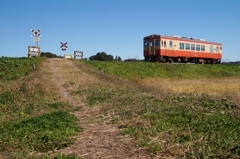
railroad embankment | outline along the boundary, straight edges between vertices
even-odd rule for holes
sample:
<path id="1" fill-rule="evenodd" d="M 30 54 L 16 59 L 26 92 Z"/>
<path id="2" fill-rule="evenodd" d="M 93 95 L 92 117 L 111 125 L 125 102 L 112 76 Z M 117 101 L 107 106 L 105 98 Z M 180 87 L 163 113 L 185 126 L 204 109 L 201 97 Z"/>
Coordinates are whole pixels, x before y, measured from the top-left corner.
<path id="1" fill-rule="evenodd" d="M 240 96 L 240 65 L 229 65 L 219 64 L 215 65 L 185 64 L 169 64 L 138 62 L 112 62 L 86 61 L 59 59 L 8 59 L 0 58 L 0 71 L 0 158 L 7 158 L 104 158 L 111 158 L 115 157 L 124 158 L 240 158 L 240 142 L 239 138 L 240 124 L 239 120 Z M 35 69 L 31 68 L 33 63 L 37 65 Z"/>

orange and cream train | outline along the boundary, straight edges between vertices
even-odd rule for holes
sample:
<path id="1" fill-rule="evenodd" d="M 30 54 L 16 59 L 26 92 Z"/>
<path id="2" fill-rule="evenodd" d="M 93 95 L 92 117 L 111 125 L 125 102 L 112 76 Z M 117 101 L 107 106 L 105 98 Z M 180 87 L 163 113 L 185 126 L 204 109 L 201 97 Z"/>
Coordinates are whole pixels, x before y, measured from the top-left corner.
<path id="1" fill-rule="evenodd" d="M 222 54 L 222 45 L 221 43 L 209 42 L 203 39 L 187 38 L 188 37 L 176 36 L 168 36 L 156 35 L 155 34 L 148 36 L 144 37 L 143 41 L 144 43 L 144 55 L 145 61 L 149 61 L 170 62 L 177 62 L 181 63 L 182 62 L 201 63 L 205 63 L 209 64 L 213 63 L 219 63 L 221 62 Z"/>

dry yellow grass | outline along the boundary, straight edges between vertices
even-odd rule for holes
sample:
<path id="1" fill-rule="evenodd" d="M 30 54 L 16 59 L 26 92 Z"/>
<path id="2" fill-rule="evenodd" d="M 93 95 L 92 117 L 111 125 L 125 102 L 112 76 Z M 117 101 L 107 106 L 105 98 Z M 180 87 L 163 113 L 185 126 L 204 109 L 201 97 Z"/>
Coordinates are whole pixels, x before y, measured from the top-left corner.
<path id="1" fill-rule="evenodd" d="M 61 72 L 58 74 L 60 81 L 68 81 L 66 82 L 61 84 L 68 89 L 69 92 L 73 92 L 83 88 L 86 87 L 91 84 L 92 85 L 100 81 L 94 77 L 93 76 L 82 71 L 78 68 L 77 67 L 74 63 L 78 65 L 82 65 L 80 62 L 76 61 L 69 61 L 67 60 L 61 63 L 55 62 L 54 67 L 59 67 L 58 71 Z M 55 59 L 55 61 L 59 61 L 62 59 Z"/>
<path id="2" fill-rule="evenodd" d="M 108 136 L 110 135 L 102 132 L 100 137 L 104 136 L 104 140 L 97 138 L 95 134 L 100 132 L 101 128 L 104 128 L 105 133 L 107 129 L 112 132 L 119 129 L 115 127 L 110 127 L 109 123 L 118 122 L 119 126 L 124 128 L 141 127 L 141 129 L 135 131 L 133 135 L 137 135 L 136 140 L 148 136 L 152 140 L 148 142 L 149 149 L 154 149 L 154 145 L 160 145 L 162 150 L 168 155 L 177 156 L 182 155 L 194 148 L 191 144 L 201 144 L 202 138 L 201 136 L 194 139 L 190 137 L 190 141 L 187 141 L 186 144 L 170 144 L 166 142 L 171 138 L 177 137 L 173 135 L 172 136 L 166 125 L 166 131 L 159 133 L 155 132 L 156 128 L 152 127 L 149 119 L 143 118 L 137 115 L 141 109 L 151 113 L 151 109 L 158 106 L 158 102 L 154 102 L 155 99 L 159 100 L 161 98 L 155 98 L 156 95 L 161 97 L 160 93 L 164 94 L 163 98 L 172 92 L 179 93 L 190 93 L 197 94 L 206 93 L 213 96 L 227 96 L 239 97 L 240 79 L 236 78 L 209 79 L 193 80 L 171 80 L 155 78 L 149 79 L 138 79 L 121 84 L 119 79 L 115 80 L 115 78 L 109 75 L 91 68 L 78 61 L 72 60 L 53 59 L 52 61 L 57 69 L 57 73 L 59 84 L 65 88 L 68 93 L 68 97 L 72 100 L 83 102 L 83 104 L 79 109 L 75 109 L 74 113 L 80 120 L 80 125 L 85 128 L 85 132 L 79 135 L 84 135 L 84 138 L 78 135 L 79 140 L 72 146 L 62 152 L 66 153 L 70 150 L 83 154 L 78 149 L 85 149 L 84 145 L 87 145 L 89 151 L 93 151 L 95 154 L 100 151 L 105 153 L 107 151 L 95 148 L 98 144 L 89 144 L 89 139 L 95 142 L 101 140 L 101 144 L 109 143 L 114 136 Z M 142 95 L 151 96 L 154 94 L 154 98 L 150 98 L 146 103 L 141 104 Z M 89 101 L 90 99 L 96 103 L 88 105 L 93 107 L 86 107 L 84 103 Z M 184 136 L 191 136 L 191 130 L 181 132 Z M 168 107 L 175 110 L 171 105 L 166 104 L 164 99 L 161 101 L 165 104 L 159 106 Z M 115 93 L 112 94 L 107 91 L 114 89 Z M 181 102 L 180 106 L 184 109 L 185 104 Z M 129 92 L 124 90 L 123 87 L 129 90 Z M 200 103 L 197 98 L 195 98 L 198 104 Z M 150 136 L 155 133 L 158 135 L 156 136 Z M 118 114 L 124 114 L 120 118 Z M 163 89 L 172 90 L 167 92 Z M 137 91 L 132 91 L 131 87 L 136 90 Z M 138 90 L 145 90 L 147 91 L 142 92 Z M 134 85 L 132 87 L 128 86 L 130 84 Z M 185 99 L 191 100 L 191 97 Z M 144 109 L 149 106 L 150 109 Z M 186 106 L 190 103 L 186 102 Z M 139 95 L 134 96 L 139 92 Z M 144 128 L 146 131 L 142 132 Z M 130 94 L 131 90 L 133 94 Z M 127 102 L 122 102 L 126 100 Z"/>
<path id="3" fill-rule="evenodd" d="M 123 144 L 120 140 L 123 137 L 119 136 L 120 130 L 117 125 L 113 125 L 109 124 L 111 120 L 111 115 L 102 113 L 101 109 L 101 105 L 93 107 L 86 106 L 84 103 L 85 99 L 89 95 L 88 93 L 95 87 L 103 88 L 114 84 L 110 83 L 106 83 L 106 81 L 102 80 L 101 77 L 95 76 L 98 72 L 94 69 L 92 70 L 87 66 L 76 60 L 71 60 L 59 59 L 51 59 L 49 60 L 52 67 L 52 71 L 54 72 L 54 77 L 59 89 L 60 93 L 65 100 L 71 105 L 73 109 L 72 113 L 79 119 L 79 124 L 85 130 L 76 136 L 76 142 L 68 148 L 59 150 L 57 151 L 62 153 L 69 154 L 69 152 L 73 153 L 83 158 L 129 158 L 129 156 L 133 156 L 132 158 L 140 158 L 134 156 L 139 156 L 141 155 L 145 158 L 149 158 L 144 152 L 141 148 L 136 147 L 136 149 L 130 140 Z M 76 94 L 76 92 L 82 91 L 87 93 Z"/>
<path id="4" fill-rule="evenodd" d="M 240 98 L 240 78 L 225 78 L 211 79 L 207 79 L 183 80 L 169 79 L 171 80 L 165 79 L 155 78 L 152 78 L 148 79 L 144 79 L 140 81 L 139 82 L 143 85 L 153 86 L 156 88 L 164 88 L 172 91 L 175 93 L 187 93 L 200 94 L 205 93 L 213 96 L 222 97 L 227 97 Z"/>

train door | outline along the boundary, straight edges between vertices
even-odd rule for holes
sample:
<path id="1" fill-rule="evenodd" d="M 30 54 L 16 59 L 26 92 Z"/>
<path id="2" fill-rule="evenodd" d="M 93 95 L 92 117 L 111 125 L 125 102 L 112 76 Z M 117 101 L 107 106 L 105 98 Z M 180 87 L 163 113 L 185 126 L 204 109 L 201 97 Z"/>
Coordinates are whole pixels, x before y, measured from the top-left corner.
<path id="1" fill-rule="evenodd" d="M 152 56 L 154 55 L 154 40 L 152 39 L 150 40 L 149 41 L 149 55 Z"/>
<path id="2" fill-rule="evenodd" d="M 167 55 L 170 56 L 174 56 L 174 50 L 173 41 L 168 41 L 167 50 Z"/>
<path id="3" fill-rule="evenodd" d="M 216 46 L 216 48 L 217 58 L 219 58 L 219 46 Z"/>
<path id="4" fill-rule="evenodd" d="M 216 47 L 217 58 L 221 58 L 221 47 L 217 46 Z"/>

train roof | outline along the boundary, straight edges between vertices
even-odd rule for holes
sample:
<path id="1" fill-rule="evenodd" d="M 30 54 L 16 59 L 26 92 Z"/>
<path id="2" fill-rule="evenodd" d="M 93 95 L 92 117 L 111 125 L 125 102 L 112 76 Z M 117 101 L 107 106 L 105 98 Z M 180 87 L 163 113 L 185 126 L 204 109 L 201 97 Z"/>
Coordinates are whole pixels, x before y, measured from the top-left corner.
<path id="1" fill-rule="evenodd" d="M 161 35 L 154 34 L 144 37 L 144 39 L 153 38 L 163 38 L 177 40 L 182 41 L 180 40 L 187 41 L 202 43 L 207 43 L 218 44 L 223 45 L 220 43 L 216 42 L 206 41 L 205 39 L 195 38 L 190 37 L 192 38 L 190 38 L 182 36 L 179 36 L 175 35 L 171 36 Z"/>

